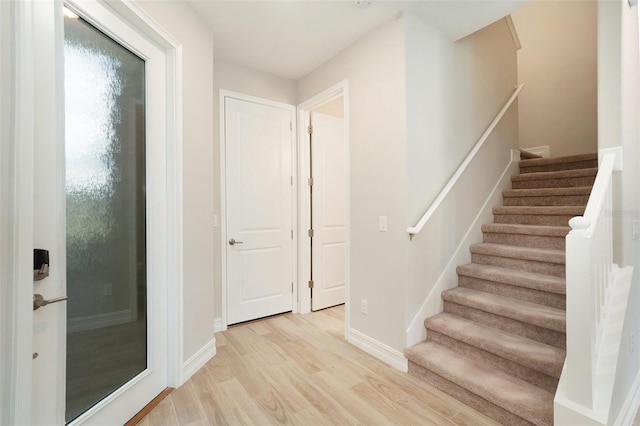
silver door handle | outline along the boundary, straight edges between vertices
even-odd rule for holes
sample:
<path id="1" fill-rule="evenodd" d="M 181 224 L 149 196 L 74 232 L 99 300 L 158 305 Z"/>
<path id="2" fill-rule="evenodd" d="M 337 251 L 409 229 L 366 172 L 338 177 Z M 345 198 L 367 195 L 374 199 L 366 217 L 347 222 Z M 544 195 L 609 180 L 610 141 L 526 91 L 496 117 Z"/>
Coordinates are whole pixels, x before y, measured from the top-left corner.
<path id="1" fill-rule="evenodd" d="M 39 308 L 50 304 L 59 302 L 67 300 L 68 298 L 67 296 L 54 298 L 52 299 L 44 299 L 44 297 L 40 294 L 34 294 L 33 299 L 33 310 L 35 310 L 39 309 Z"/>
<path id="2" fill-rule="evenodd" d="M 233 246 L 234 245 L 239 244 L 243 244 L 243 241 L 237 241 L 233 238 L 228 241 L 229 245 Z"/>

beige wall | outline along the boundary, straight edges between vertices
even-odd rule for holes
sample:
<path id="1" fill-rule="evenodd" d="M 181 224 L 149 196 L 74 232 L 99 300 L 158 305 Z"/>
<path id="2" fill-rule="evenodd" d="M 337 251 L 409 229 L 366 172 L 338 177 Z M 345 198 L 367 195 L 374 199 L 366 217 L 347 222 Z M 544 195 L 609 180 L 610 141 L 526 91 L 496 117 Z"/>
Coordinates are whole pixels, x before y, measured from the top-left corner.
<path id="1" fill-rule="evenodd" d="M 322 105 L 312 111 L 340 118 L 344 118 L 344 101 L 343 97 L 340 97 L 323 105 Z"/>
<path id="2" fill-rule="evenodd" d="M 214 255 L 213 222 L 214 201 L 211 189 L 214 181 L 213 166 L 213 127 L 212 123 L 213 109 L 213 35 L 189 6 L 182 2 L 166 1 L 142 1 L 137 3 L 182 45 L 183 59 L 183 241 L 184 254 L 183 275 L 184 339 L 183 356 L 185 361 L 213 340 L 214 313 L 211 308 L 214 303 L 213 282 L 216 270 L 210 266 Z"/>
<path id="3" fill-rule="evenodd" d="M 537 0 L 513 13 L 512 17 L 523 47 L 518 52 L 518 80 L 526 85 L 519 99 L 519 118 L 520 124 L 519 147 L 524 148 L 550 144 L 552 156 L 557 156 L 595 152 L 597 148 L 597 95 L 596 2 L 592 0 L 564 1 L 551 1 Z"/>
<path id="4" fill-rule="evenodd" d="M 414 226 L 450 178 L 513 92 L 516 82 L 516 49 L 505 20 L 501 20 L 457 42 L 453 43 L 411 15 L 405 15 L 405 29 L 407 50 L 408 158 L 409 179 L 408 226 Z M 474 160 L 420 234 L 409 245 L 406 321 L 409 325 L 431 291 L 495 185 L 510 161 L 510 150 L 517 146 L 517 105 L 513 105 Z M 439 289 L 433 293 L 436 303 L 440 303 Z M 450 287 L 457 285 L 455 274 Z"/>
<path id="5" fill-rule="evenodd" d="M 404 350 L 404 296 L 406 280 L 406 187 L 406 115 L 404 33 L 402 19 L 395 19 L 373 31 L 298 82 L 298 100 L 302 102 L 343 80 L 348 79 L 350 127 L 350 205 L 350 272 L 349 276 L 351 328 L 362 333 L 399 351 Z M 382 215 L 388 216 L 388 232 L 378 232 L 378 218 Z M 368 316 L 360 313 L 360 299 L 368 300 Z"/>

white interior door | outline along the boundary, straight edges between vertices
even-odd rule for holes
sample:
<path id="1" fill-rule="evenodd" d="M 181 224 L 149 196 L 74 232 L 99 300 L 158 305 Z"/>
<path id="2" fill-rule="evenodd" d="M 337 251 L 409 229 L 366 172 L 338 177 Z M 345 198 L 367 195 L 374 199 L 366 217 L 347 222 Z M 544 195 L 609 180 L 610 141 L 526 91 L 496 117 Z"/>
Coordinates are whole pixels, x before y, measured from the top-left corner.
<path id="1" fill-rule="evenodd" d="M 311 137 L 311 156 L 313 182 L 312 189 L 312 278 L 313 282 L 311 307 L 313 311 L 345 303 L 346 261 L 345 241 L 346 237 L 346 199 L 345 184 L 346 180 L 344 142 L 344 119 L 312 111 L 311 120 L 313 131 Z"/>
<path id="2" fill-rule="evenodd" d="M 293 242 L 293 133 L 292 129 L 293 111 L 291 107 L 264 104 L 226 97 L 225 102 L 226 201 L 227 323 L 232 324 L 292 310 L 294 261 Z"/>
<path id="3" fill-rule="evenodd" d="M 48 300 L 67 295 L 69 300 L 40 307 L 33 311 L 33 348 L 31 424 L 124 424 L 167 386 L 167 305 L 166 130 L 165 53 L 139 34 L 103 3 L 88 1 L 70 4 L 63 19 L 63 2 L 31 2 L 33 10 L 34 87 L 38 100 L 34 109 L 34 162 L 33 247 L 50 250 L 50 276 L 33 284 L 33 291 Z"/>

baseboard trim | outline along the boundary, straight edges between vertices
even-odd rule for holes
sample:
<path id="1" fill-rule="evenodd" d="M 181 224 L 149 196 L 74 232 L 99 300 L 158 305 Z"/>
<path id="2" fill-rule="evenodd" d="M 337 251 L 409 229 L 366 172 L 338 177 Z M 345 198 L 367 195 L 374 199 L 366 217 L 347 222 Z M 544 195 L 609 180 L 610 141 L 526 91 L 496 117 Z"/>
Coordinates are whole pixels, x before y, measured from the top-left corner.
<path id="1" fill-rule="evenodd" d="M 550 147 L 551 146 L 548 145 L 544 146 L 540 146 L 525 148 L 523 148 L 523 150 L 528 152 L 542 156 L 544 158 L 549 158 L 551 155 L 550 151 Z"/>
<path id="2" fill-rule="evenodd" d="M 352 328 L 349 328 L 347 334 L 347 341 L 357 347 L 378 359 L 403 372 L 408 372 L 408 362 L 403 353 L 392 348 Z"/>
<path id="3" fill-rule="evenodd" d="M 466 263 L 463 257 L 469 258 L 468 248 L 470 244 L 481 241 L 482 236 L 481 225 L 488 222 L 492 216 L 492 207 L 500 204 L 503 189 L 509 188 L 511 175 L 517 173 L 518 162 L 514 159 L 516 155 L 512 149 L 511 161 L 509 161 L 502 174 L 489 194 L 479 212 L 451 256 L 450 260 L 442 271 L 434 286 L 409 324 L 406 331 L 406 346 L 410 347 L 424 340 L 426 336 L 426 331 L 424 327 L 424 319 L 442 312 L 441 292 L 457 285 L 456 266 Z"/>
<path id="4" fill-rule="evenodd" d="M 215 338 L 214 338 L 204 346 L 185 362 L 183 367 L 182 380 L 183 384 L 185 382 L 194 374 L 216 355 L 216 342 Z"/>
<path id="5" fill-rule="evenodd" d="M 218 317 L 214 319 L 214 333 L 224 331 L 222 323 L 222 318 L 220 317 Z"/>
<path id="6" fill-rule="evenodd" d="M 636 376 L 630 390 L 614 423 L 614 425 L 619 426 L 631 425 L 632 424 L 637 413 L 640 408 L 640 371 Z"/>
<path id="7" fill-rule="evenodd" d="M 107 313 L 68 319 L 67 328 L 68 332 L 75 332 L 91 330 L 101 328 L 133 322 L 136 318 L 132 318 L 132 310 L 129 309 L 125 310 Z"/>

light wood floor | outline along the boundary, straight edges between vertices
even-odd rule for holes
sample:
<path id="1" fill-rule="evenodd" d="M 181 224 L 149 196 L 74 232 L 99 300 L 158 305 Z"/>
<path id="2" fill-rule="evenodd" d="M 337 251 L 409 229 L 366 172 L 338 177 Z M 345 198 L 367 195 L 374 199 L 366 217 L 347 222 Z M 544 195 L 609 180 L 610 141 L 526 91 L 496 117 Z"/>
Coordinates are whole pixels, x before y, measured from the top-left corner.
<path id="1" fill-rule="evenodd" d="M 232 327 L 217 335 L 217 355 L 188 381 L 165 399 L 138 424 L 145 426 L 166 425 L 259 425 L 282 424 L 317 425 L 342 424 L 378 425 L 497 425 L 493 421 L 423 382 L 388 366 L 348 343 L 344 339 L 344 307 L 340 306 L 306 315 L 287 314 Z"/>

